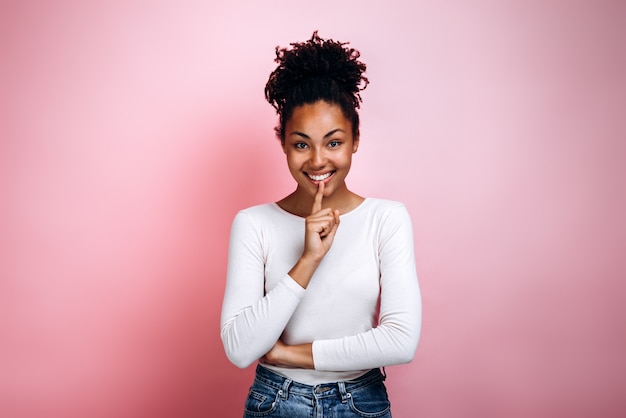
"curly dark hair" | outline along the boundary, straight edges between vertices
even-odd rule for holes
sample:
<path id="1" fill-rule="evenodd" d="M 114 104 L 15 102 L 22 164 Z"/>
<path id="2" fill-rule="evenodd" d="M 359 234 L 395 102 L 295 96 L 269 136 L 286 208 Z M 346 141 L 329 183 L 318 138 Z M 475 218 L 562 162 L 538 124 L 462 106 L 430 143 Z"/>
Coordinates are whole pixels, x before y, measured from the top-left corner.
<path id="1" fill-rule="evenodd" d="M 285 126 L 296 107 L 306 104 L 311 104 L 320 100 L 339 105 L 347 119 L 351 120 L 353 134 L 356 139 L 359 134 L 359 116 L 357 111 L 362 100 L 359 92 L 366 88 L 370 81 L 363 75 L 367 66 L 358 60 L 360 53 L 356 49 L 345 47 L 349 43 L 335 41 L 331 39 L 323 40 L 315 30 L 310 40 L 291 44 L 291 49 L 276 47 L 276 56 L 277 68 L 271 73 L 265 88 L 265 98 L 276 110 L 279 116 L 279 123 L 275 130 L 279 139 L 284 143 L 285 135 Z"/>

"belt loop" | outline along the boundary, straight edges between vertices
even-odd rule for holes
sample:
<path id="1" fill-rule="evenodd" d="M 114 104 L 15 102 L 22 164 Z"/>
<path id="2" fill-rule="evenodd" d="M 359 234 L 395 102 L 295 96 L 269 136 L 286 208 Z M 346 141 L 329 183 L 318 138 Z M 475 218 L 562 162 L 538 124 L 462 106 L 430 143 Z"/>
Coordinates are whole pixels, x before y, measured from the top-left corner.
<path id="1" fill-rule="evenodd" d="M 289 386 L 291 385 L 292 381 L 293 380 L 287 379 L 284 380 L 282 387 L 279 391 L 279 395 L 281 396 L 281 399 L 285 400 L 288 398 L 289 392 Z"/>
<path id="2" fill-rule="evenodd" d="M 382 371 L 383 381 L 386 380 L 387 375 L 386 374 L 385 367 L 382 367 Z"/>
<path id="3" fill-rule="evenodd" d="M 338 381 L 340 382 L 337 382 L 340 394 L 342 403 L 346 403 L 347 401 L 351 396 L 351 394 L 347 392 L 345 385 L 346 384 L 342 381 Z"/>

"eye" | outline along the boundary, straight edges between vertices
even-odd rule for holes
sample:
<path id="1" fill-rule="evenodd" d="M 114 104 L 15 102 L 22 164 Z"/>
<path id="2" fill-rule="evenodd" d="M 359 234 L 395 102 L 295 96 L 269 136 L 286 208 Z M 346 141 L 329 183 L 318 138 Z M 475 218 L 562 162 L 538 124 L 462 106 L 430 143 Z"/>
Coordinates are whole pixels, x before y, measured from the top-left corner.
<path id="1" fill-rule="evenodd" d="M 294 144 L 294 147 L 297 149 L 305 149 L 309 146 L 306 143 L 302 142 L 298 142 Z"/>
<path id="2" fill-rule="evenodd" d="M 335 148 L 339 146 L 340 146 L 341 142 L 336 140 L 333 140 L 329 142 L 328 146 L 331 148 Z"/>

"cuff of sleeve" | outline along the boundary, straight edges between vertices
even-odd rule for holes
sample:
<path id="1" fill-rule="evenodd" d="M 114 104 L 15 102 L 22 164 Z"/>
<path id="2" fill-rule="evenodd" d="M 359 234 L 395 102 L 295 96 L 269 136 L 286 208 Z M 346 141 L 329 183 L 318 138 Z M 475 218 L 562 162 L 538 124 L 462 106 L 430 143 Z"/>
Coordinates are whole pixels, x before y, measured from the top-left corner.
<path id="1" fill-rule="evenodd" d="M 298 292 L 303 294 L 306 290 L 306 289 L 301 286 L 288 274 L 286 274 L 285 277 L 284 281 L 286 281 L 288 288 L 294 292 Z"/>
<path id="2" fill-rule="evenodd" d="M 318 341 L 313 341 L 312 346 L 312 353 L 313 359 L 314 369 L 320 371 L 326 371 L 328 366 L 325 362 L 323 351 L 323 340 L 316 340 Z"/>
<path id="3" fill-rule="evenodd" d="M 306 291 L 303 287 L 298 284 L 292 277 L 287 274 L 286 274 L 284 279 L 283 280 L 283 281 L 289 290 L 297 296 L 302 297 Z"/>

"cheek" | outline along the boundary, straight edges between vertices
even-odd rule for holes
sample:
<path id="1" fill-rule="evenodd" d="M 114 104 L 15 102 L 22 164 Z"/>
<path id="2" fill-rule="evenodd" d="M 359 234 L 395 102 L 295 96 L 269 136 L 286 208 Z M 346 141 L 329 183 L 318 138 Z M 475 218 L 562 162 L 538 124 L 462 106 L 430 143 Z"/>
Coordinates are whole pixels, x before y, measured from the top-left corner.
<path id="1" fill-rule="evenodd" d="M 290 171 L 300 171 L 301 163 L 297 158 L 289 157 L 291 156 L 287 155 L 287 165 Z"/>
<path id="2" fill-rule="evenodd" d="M 351 153 L 346 153 L 343 158 L 342 161 L 343 166 L 348 167 L 350 167 L 352 159 L 352 153 L 350 152 Z"/>

